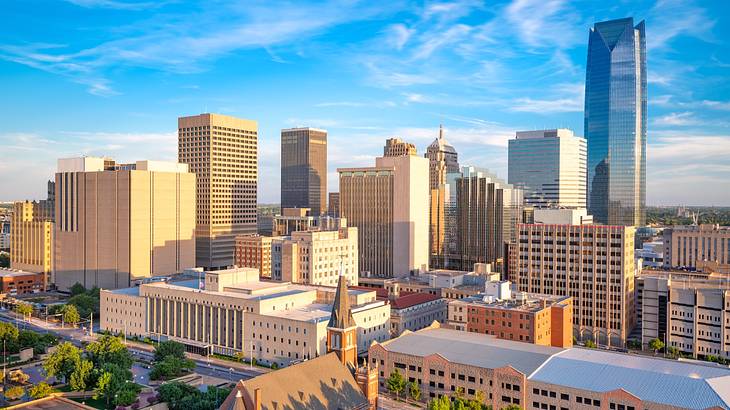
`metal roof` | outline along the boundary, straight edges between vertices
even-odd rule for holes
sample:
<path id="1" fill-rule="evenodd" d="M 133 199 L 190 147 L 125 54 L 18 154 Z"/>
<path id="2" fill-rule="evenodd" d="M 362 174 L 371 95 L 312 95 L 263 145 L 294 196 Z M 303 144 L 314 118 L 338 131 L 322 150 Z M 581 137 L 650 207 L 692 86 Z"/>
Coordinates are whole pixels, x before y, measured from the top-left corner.
<path id="1" fill-rule="evenodd" d="M 730 410 L 730 369 L 717 366 L 695 364 L 665 359 L 578 348 L 571 348 L 553 356 L 528 377 L 532 380 L 597 392 L 603 392 L 622 389 L 646 401 L 692 409 L 704 409 L 715 406 Z"/>

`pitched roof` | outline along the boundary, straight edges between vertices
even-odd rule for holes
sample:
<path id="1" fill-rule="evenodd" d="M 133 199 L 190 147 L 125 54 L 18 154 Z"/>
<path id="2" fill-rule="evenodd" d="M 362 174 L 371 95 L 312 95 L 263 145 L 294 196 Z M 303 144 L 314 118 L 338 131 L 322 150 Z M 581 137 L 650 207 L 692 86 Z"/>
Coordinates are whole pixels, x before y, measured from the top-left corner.
<path id="1" fill-rule="evenodd" d="M 440 296 L 427 293 L 414 292 L 406 294 L 397 298 L 391 302 L 391 309 L 401 309 L 406 308 L 440 299 Z"/>
<path id="2" fill-rule="evenodd" d="M 317 410 L 332 409 L 369 409 L 369 402 L 358 386 L 353 375 L 340 361 L 335 352 L 329 354 L 247 380 L 239 382 L 221 407 L 223 409 L 233 409 L 235 395 L 241 390 L 247 404 L 252 405 L 255 390 L 260 388 L 261 410 L 304 409 L 313 409 Z"/>
<path id="3" fill-rule="evenodd" d="M 350 328 L 356 325 L 350 309 L 349 299 L 346 282 L 347 278 L 342 274 L 339 278 L 338 285 L 334 301 L 331 316 L 327 327 L 342 329 Z"/>

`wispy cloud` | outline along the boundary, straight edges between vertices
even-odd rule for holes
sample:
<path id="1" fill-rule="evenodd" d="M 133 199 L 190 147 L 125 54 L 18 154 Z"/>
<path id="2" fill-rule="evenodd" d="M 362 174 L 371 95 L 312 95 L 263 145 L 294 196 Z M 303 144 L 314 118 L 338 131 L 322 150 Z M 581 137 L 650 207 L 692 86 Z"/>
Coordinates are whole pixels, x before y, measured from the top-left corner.
<path id="1" fill-rule="evenodd" d="M 132 0 L 128 1 L 114 0 L 65 0 L 68 2 L 82 7 L 91 8 L 113 9 L 120 10 L 132 10 L 134 11 L 159 8 L 171 2 L 162 0 L 154 1 L 136 1 Z"/>
<path id="2" fill-rule="evenodd" d="M 680 36 L 690 36 L 713 42 L 712 29 L 717 22 L 709 14 L 705 8 L 697 6 L 695 2 L 690 0 L 659 0 L 650 11 L 647 18 L 651 21 L 651 31 L 647 35 L 647 48 L 656 51 L 668 47 L 673 39 Z"/>
<path id="3" fill-rule="evenodd" d="M 662 116 L 658 117 L 653 120 L 653 125 L 664 126 L 679 126 L 692 125 L 697 123 L 697 120 L 692 112 L 681 112 L 677 113 L 672 113 Z"/>

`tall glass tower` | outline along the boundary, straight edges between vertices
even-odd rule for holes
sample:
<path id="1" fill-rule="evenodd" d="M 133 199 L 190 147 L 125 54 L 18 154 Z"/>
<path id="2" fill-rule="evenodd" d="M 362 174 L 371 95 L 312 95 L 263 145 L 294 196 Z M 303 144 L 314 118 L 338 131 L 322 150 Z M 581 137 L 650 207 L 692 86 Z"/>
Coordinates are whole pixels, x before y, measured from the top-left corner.
<path id="1" fill-rule="evenodd" d="M 588 209 L 598 223 L 614 225 L 645 225 L 646 179 L 646 111 L 647 107 L 646 88 L 646 53 L 644 20 L 634 27 L 633 18 L 625 18 L 595 24 L 590 31 L 589 39 L 585 93 L 585 135 L 588 147 Z"/>

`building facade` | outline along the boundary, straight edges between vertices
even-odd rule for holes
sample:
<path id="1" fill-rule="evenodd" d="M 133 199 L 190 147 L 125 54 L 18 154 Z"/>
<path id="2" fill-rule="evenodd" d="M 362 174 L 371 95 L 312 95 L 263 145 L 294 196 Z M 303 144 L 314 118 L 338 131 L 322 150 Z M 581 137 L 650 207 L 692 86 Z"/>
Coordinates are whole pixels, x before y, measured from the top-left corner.
<path id="1" fill-rule="evenodd" d="M 52 212 L 47 205 L 48 201 L 34 202 L 18 202 L 14 203 L 11 225 L 10 267 L 14 269 L 45 274 L 46 278 L 44 287 L 53 282 L 52 274 L 53 270 L 53 255 L 54 247 L 53 242 L 54 226 Z M 50 207 L 54 206 L 51 201 Z"/>
<path id="2" fill-rule="evenodd" d="M 272 241 L 274 238 L 268 236 L 252 235 L 243 235 L 236 238 L 235 255 L 235 265 L 238 267 L 245 267 L 258 269 L 261 277 L 268 278 L 272 278 Z"/>
<path id="3" fill-rule="evenodd" d="M 281 208 L 310 208 L 313 215 L 318 216 L 326 212 L 327 176 L 327 131 L 313 128 L 294 128 L 281 130 Z"/>
<path id="4" fill-rule="evenodd" d="M 297 231 L 309 231 L 314 230 L 318 231 L 337 230 L 347 225 L 344 219 L 337 217 L 332 217 L 326 214 L 320 215 L 312 214 L 308 208 L 282 208 L 282 215 L 273 216 L 273 222 L 272 236 L 287 236 Z"/>
<path id="5" fill-rule="evenodd" d="M 330 192 L 328 195 L 328 216 L 335 218 L 340 218 L 339 192 Z"/>
<path id="6" fill-rule="evenodd" d="M 646 217 L 646 154 L 647 108 L 646 44 L 644 20 L 634 26 L 633 17 L 596 23 L 589 34 L 585 90 L 585 119 L 584 130 L 588 148 L 588 209 L 598 223 L 611 225 L 644 226 Z"/>
<path id="7" fill-rule="evenodd" d="M 233 265 L 235 238 L 239 235 L 257 234 L 258 125 L 256 121 L 240 119 L 218 114 L 202 114 L 193 116 L 178 118 L 178 161 L 189 165 L 190 172 L 197 176 L 196 196 L 197 214 L 195 237 L 196 241 L 196 265 L 210 269 L 221 268 Z"/>
<path id="8" fill-rule="evenodd" d="M 21 295 L 43 292 L 46 290 L 46 274 L 43 272 L 31 272 L 14 269 L 10 269 L 0 268 L 0 295 L 14 297 Z"/>
<path id="9" fill-rule="evenodd" d="M 428 146 L 425 156 L 429 161 L 430 212 L 429 216 L 430 234 L 430 266 L 441 268 L 445 267 L 444 258 L 445 254 L 447 217 L 449 217 L 450 191 L 447 174 L 459 172 L 458 153 L 444 138 L 442 125 L 439 130 L 439 136 Z"/>
<path id="10" fill-rule="evenodd" d="M 718 264 L 730 268 L 730 227 L 721 227 L 717 225 L 704 224 L 697 226 L 677 226 L 669 228 L 665 228 L 662 234 L 664 247 L 663 258 L 663 268 L 699 268 L 705 261 L 714 262 Z"/>
<path id="11" fill-rule="evenodd" d="M 404 276 L 415 270 L 427 268 L 429 256 L 429 221 L 428 160 L 412 155 L 376 158 L 376 167 L 364 168 L 346 168 L 338 169 L 340 176 L 340 195 L 341 217 L 346 219 L 349 226 L 357 227 L 359 235 L 359 255 L 360 272 L 368 272 L 372 275 L 382 277 Z"/>
<path id="12" fill-rule="evenodd" d="M 573 297 L 575 307 L 573 313 L 574 335 L 580 340 L 590 339 L 599 344 L 614 346 L 623 346 L 635 323 L 634 280 L 635 271 L 634 250 L 634 228 L 620 226 L 520 224 L 518 240 L 511 246 L 509 280 L 516 285 L 517 290 L 524 292 Z"/>
<path id="13" fill-rule="evenodd" d="M 509 140 L 508 153 L 508 183 L 523 190 L 525 204 L 539 208 L 586 208 L 586 140 L 575 136 L 572 130 L 565 129 L 553 129 L 548 130 L 516 132 L 516 139 Z"/>
<path id="14" fill-rule="evenodd" d="M 442 323 L 446 323 L 448 301 L 439 295 L 435 295 L 428 293 L 410 293 L 398 297 L 392 300 L 390 304 L 391 308 L 391 336 L 396 337 L 402 334 L 405 330 L 416 331 L 428 327 L 435 321 Z"/>
<path id="15" fill-rule="evenodd" d="M 89 289 L 95 287 L 110 289 L 128 287 L 133 279 L 175 273 L 195 266 L 195 175 L 189 172 L 186 164 L 146 161 L 138 161 L 134 164 L 116 164 L 112 159 L 85 157 L 59 160 L 56 176 L 56 209 L 54 265 L 56 287 L 66 291 L 77 282 Z"/>
<path id="16" fill-rule="evenodd" d="M 386 141 L 386 143 L 383 156 L 388 157 L 410 155 L 417 156 L 417 150 L 414 144 L 410 143 L 404 141 L 399 138 L 391 138 Z"/>

